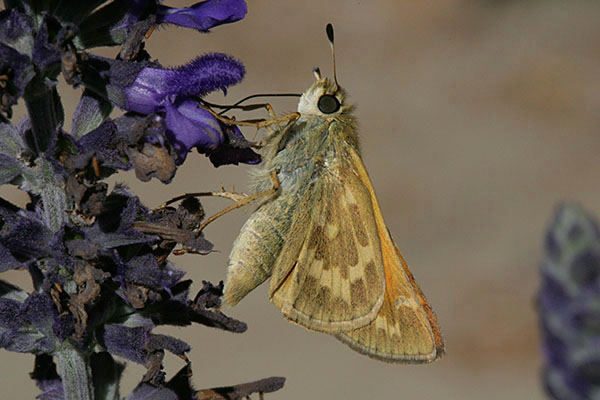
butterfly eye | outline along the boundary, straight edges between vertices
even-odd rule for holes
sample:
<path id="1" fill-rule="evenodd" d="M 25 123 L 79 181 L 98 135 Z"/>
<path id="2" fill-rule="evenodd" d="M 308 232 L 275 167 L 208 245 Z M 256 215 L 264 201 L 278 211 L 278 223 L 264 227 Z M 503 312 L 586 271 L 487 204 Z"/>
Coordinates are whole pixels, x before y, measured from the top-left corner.
<path id="1" fill-rule="evenodd" d="M 332 114 L 340 109 L 341 105 L 337 98 L 333 95 L 325 94 L 320 97 L 318 101 L 318 107 L 321 112 L 325 114 Z"/>

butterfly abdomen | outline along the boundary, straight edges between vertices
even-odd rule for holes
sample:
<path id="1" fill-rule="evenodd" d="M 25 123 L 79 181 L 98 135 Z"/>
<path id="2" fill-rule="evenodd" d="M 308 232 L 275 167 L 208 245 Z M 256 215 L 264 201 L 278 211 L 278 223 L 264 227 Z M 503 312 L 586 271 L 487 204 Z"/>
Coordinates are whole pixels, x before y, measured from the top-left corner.
<path id="1" fill-rule="evenodd" d="M 282 218 L 273 218 L 274 213 L 281 213 L 281 201 L 273 201 L 264 204 L 247 220 L 233 245 L 229 260 L 227 281 L 223 301 L 225 305 L 232 306 L 238 303 L 241 299 L 271 276 L 274 262 L 282 247 L 285 235 L 289 226 L 288 219 Z"/>
<path id="2" fill-rule="evenodd" d="M 272 136 L 265 150 L 264 164 L 254 175 L 253 192 L 258 193 L 272 188 L 271 171 L 276 171 L 280 186 L 279 191 L 272 197 L 266 198 L 245 224 L 233 245 L 228 267 L 228 274 L 224 297 L 224 304 L 231 306 L 236 304 L 251 291 L 271 276 L 273 267 L 289 234 L 291 221 L 290 217 L 298 206 L 299 201 L 310 188 L 312 183 L 317 179 L 319 162 L 331 151 L 326 134 L 326 124 L 321 123 L 315 131 L 322 133 L 318 146 L 314 146 L 314 141 L 302 136 L 303 130 L 299 128 L 315 121 L 301 120 L 298 124 L 280 132 L 281 136 Z"/>

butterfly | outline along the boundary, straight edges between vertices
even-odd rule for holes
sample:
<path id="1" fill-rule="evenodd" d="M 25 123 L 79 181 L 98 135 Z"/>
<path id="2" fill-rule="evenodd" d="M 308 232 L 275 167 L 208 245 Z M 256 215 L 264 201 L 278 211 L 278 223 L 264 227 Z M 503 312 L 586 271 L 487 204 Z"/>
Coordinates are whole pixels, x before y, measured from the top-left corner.
<path id="1" fill-rule="evenodd" d="M 444 353 L 444 343 L 436 317 L 395 244 L 384 222 L 376 196 L 361 156 L 353 106 L 346 103 L 346 93 L 336 82 L 320 76 L 318 68 L 315 72 L 316 81 L 300 97 L 298 108 L 299 117 L 282 128 L 272 130 L 264 140 L 263 163 L 253 175 L 253 191 L 257 193 L 271 189 L 274 175 L 277 187 L 276 193 L 263 201 L 248 219 L 234 243 L 230 256 L 223 300 L 224 306 L 232 306 L 270 277 L 269 298 L 281 311 L 285 318 L 310 330 L 330 334 L 358 352 L 383 361 L 403 363 L 426 363 L 434 361 Z M 333 45 L 333 30 L 328 25 L 327 32 Z"/>

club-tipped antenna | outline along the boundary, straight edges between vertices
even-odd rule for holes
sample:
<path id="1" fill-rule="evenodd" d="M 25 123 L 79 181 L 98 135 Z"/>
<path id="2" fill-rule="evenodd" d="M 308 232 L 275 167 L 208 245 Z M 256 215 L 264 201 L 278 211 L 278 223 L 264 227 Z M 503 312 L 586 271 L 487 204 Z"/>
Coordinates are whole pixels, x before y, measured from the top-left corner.
<path id="1" fill-rule="evenodd" d="M 336 68 L 335 58 L 334 39 L 334 31 L 332 23 L 328 23 L 326 27 L 326 33 L 331 47 L 333 66 L 334 81 L 337 87 L 338 86 L 339 87 L 337 79 Z"/>

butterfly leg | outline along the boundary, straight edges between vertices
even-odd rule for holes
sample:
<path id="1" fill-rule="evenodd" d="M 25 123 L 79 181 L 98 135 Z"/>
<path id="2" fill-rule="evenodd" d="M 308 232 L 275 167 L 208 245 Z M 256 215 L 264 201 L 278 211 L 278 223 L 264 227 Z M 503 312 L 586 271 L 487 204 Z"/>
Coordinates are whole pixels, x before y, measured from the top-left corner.
<path id="1" fill-rule="evenodd" d="M 202 223 L 200 227 L 196 230 L 196 234 L 199 235 L 205 227 L 215 220 L 231 211 L 244 206 L 257 200 L 261 198 L 274 196 L 278 191 L 280 187 L 280 184 L 275 170 L 271 174 L 271 178 L 273 186 L 269 189 L 255 194 L 247 196 L 237 202 L 231 206 L 223 210 L 212 216 Z"/>
<path id="2" fill-rule="evenodd" d="M 268 197 L 275 194 L 278 191 L 280 184 L 275 171 L 273 171 L 271 177 L 273 186 L 269 189 L 253 195 L 248 195 L 241 193 L 223 191 L 219 192 L 201 192 L 187 193 L 170 199 L 159 206 L 158 209 L 163 209 L 171 204 L 189 197 L 218 197 L 227 198 L 236 202 L 236 203 L 214 215 L 209 218 L 197 229 L 197 233 L 200 233 L 207 225 L 223 215 L 233 210 L 244 206 L 262 197 Z"/>
<path id="3" fill-rule="evenodd" d="M 258 128 L 258 129 L 272 125 L 295 120 L 300 117 L 300 113 L 296 112 L 266 120 L 244 120 L 240 121 L 222 116 L 217 113 L 210 108 L 209 107 L 199 106 L 209 112 L 214 117 L 220 121 L 225 123 L 229 125 L 248 126 L 252 126 Z M 271 106 L 270 114 L 275 115 Z"/>
<path id="4" fill-rule="evenodd" d="M 249 196 L 242 193 L 236 193 L 234 188 L 232 192 L 228 192 L 223 189 L 221 192 L 201 192 L 187 193 L 173 198 L 165 202 L 158 207 L 158 210 L 165 208 L 171 204 L 189 197 L 220 197 L 229 199 L 237 202 Z"/>
<path id="5" fill-rule="evenodd" d="M 272 188 L 263 191 L 253 195 L 248 195 L 240 193 L 221 191 L 223 192 L 205 192 L 187 193 L 173 198 L 165 202 L 156 209 L 158 210 L 163 209 L 173 203 L 189 197 L 206 197 L 210 196 L 227 198 L 236 201 L 236 203 L 212 216 L 205 221 L 195 231 L 196 236 L 199 236 L 203 229 L 209 224 L 215 220 L 229 212 L 242 207 L 264 197 L 274 196 L 279 190 L 280 184 L 275 171 L 271 173 Z M 144 224 L 137 224 L 136 229 L 145 232 L 152 233 L 156 233 L 156 227 L 151 227 L 155 230 L 149 230 Z M 176 256 L 195 251 L 183 248 L 173 252 Z M 163 232 L 163 227 L 159 232 Z"/>

